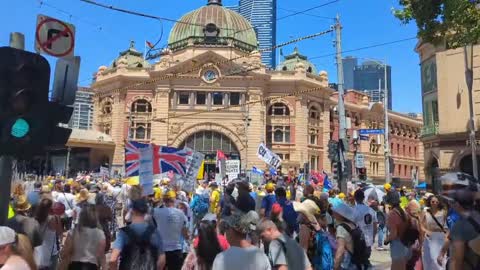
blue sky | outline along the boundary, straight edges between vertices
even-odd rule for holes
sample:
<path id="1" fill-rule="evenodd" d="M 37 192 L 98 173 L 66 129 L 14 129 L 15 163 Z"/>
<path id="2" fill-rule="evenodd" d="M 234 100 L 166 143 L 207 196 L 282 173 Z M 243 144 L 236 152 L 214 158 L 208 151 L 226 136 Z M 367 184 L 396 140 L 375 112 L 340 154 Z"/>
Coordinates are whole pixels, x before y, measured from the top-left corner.
<path id="1" fill-rule="evenodd" d="M 41 14 L 64 20 L 76 26 L 76 41 L 75 54 L 82 57 L 82 61 L 79 81 L 81 85 L 88 85 L 94 72 L 102 65 L 109 65 L 119 52 L 128 48 L 130 40 L 136 41 L 137 49 L 142 50 L 145 39 L 154 42 L 159 39 L 163 28 L 163 37 L 159 44 L 165 45 L 173 23 L 154 20 L 120 13 L 100 8 L 75 0 L 18 0 L 9 2 L 9 7 L 0 9 L 0 46 L 8 45 L 9 33 L 15 31 L 24 33 L 26 37 L 26 49 L 33 52 L 36 17 Z M 343 50 L 350 50 L 377 44 L 413 37 L 417 34 L 415 25 L 403 25 L 391 14 L 391 8 L 397 5 L 398 0 L 340 0 L 335 3 L 307 12 L 314 15 L 333 18 L 337 13 L 341 16 L 343 27 Z M 421 112 L 420 72 L 418 55 L 414 51 L 415 40 L 343 54 L 364 58 L 387 59 L 388 64 L 392 66 L 393 109 L 402 112 Z M 167 18 L 178 19 L 184 14 L 205 4 L 208 0 L 97 0 L 103 3 Z M 328 29 L 334 20 L 320 18 L 300 14 L 279 21 L 277 27 L 277 44 L 282 42 Z M 309 57 L 323 56 L 334 52 L 333 42 L 334 34 L 327 35 L 295 44 L 301 52 Z M 278 0 L 278 18 L 293 13 L 284 10 L 300 11 L 331 1 L 327 0 Z M 332 82 L 337 81 L 337 77 L 334 56 L 327 56 L 312 60 L 319 70 L 326 70 Z M 295 45 L 290 45 L 283 48 L 284 54 L 290 53 Z M 224 5 L 234 5 L 239 1 L 233 0 L 223 0 Z M 52 71 L 55 59 L 47 57 L 52 65 Z"/>

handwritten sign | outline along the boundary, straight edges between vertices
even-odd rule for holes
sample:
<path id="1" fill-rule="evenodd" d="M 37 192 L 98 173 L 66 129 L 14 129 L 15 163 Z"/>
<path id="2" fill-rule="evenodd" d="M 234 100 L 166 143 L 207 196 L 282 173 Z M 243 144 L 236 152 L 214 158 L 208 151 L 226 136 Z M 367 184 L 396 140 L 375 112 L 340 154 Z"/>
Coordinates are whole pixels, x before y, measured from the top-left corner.
<path id="1" fill-rule="evenodd" d="M 281 165 L 282 160 L 274 153 L 270 150 L 262 143 L 261 143 L 258 148 L 257 155 L 259 158 L 272 167 L 277 168 Z"/>

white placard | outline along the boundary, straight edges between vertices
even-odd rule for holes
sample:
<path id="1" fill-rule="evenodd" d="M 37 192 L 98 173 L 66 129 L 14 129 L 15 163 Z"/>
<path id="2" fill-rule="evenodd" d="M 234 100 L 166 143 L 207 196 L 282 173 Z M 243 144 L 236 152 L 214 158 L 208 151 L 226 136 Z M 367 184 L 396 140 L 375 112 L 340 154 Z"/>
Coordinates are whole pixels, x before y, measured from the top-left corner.
<path id="1" fill-rule="evenodd" d="M 278 168 L 281 164 L 282 160 L 274 153 L 270 150 L 262 143 L 261 143 L 258 148 L 257 152 L 257 156 L 271 167 Z"/>
<path id="2" fill-rule="evenodd" d="M 143 189 L 143 195 L 149 195 L 153 194 L 153 148 L 151 144 L 147 147 L 143 148 L 139 148 L 139 160 L 140 164 L 139 167 L 139 182 Z"/>
<path id="3" fill-rule="evenodd" d="M 357 153 L 355 157 L 355 167 L 358 168 L 365 168 L 365 164 L 364 162 L 365 158 L 363 154 L 359 154 Z"/>
<path id="4" fill-rule="evenodd" d="M 228 177 L 228 181 L 238 178 L 238 174 L 240 174 L 240 160 L 226 160 L 226 174 Z"/>
<path id="5" fill-rule="evenodd" d="M 193 154 L 188 157 L 187 156 L 186 165 L 186 173 L 182 189 L 184 190 L 193 192 L 198 173 L 204 159 L 204 154 L 195 151 L 191 149 L 185 148 L 187 150 L 193 153 Z"/>

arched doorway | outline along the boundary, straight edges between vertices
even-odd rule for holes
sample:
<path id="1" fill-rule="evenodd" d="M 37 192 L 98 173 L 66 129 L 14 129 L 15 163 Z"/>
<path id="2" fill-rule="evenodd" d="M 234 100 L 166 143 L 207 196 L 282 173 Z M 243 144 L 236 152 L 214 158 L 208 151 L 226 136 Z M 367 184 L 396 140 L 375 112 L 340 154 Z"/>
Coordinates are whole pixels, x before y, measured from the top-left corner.
<path id="1" fill-rule="evenodd" d="M 470 155 L 466 155 L 460 160 L 459 165 L 459 169 L 460 171 L 468 174 L 473 176 L 473 167 L 472 156 Z M 478 154 L 477 157 L 477 167 L 479 170 L 479 176 L 480 174 L 480 157 Z"/>
<path id="2" fill-rule="evenodd" d="M 206 172 L 215 172 L 216 166 L 216 156 L 217 150 L 221 150 L 226 155 L 228 159 L 239 160 L 240 158 L 240 153 L 233 141 L 225 135 L 219 132 L 214 131 L 204 130 L 205 131 L 200 131 L 193 134 L 188 137 L 180 144 L 179 148 L 188 147 L 204 154 L 205 156 L 205 168 Z"/>

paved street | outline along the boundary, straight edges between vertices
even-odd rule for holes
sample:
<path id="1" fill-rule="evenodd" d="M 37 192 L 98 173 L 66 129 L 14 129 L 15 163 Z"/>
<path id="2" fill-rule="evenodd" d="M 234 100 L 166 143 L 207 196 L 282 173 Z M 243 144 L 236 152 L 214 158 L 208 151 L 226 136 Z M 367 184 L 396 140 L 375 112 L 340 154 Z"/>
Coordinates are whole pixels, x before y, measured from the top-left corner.
<path id="1" fill-rule="evenodd" d="M 380 270 L 385 270 L 390 269 L 390 263 L 391 265 L 390 256 L 390 252 L 388 248 L 383 251 L 378 251 L 374 248 L 372 251 L 371 259 L 370 260 L 375 269 Z"/>

